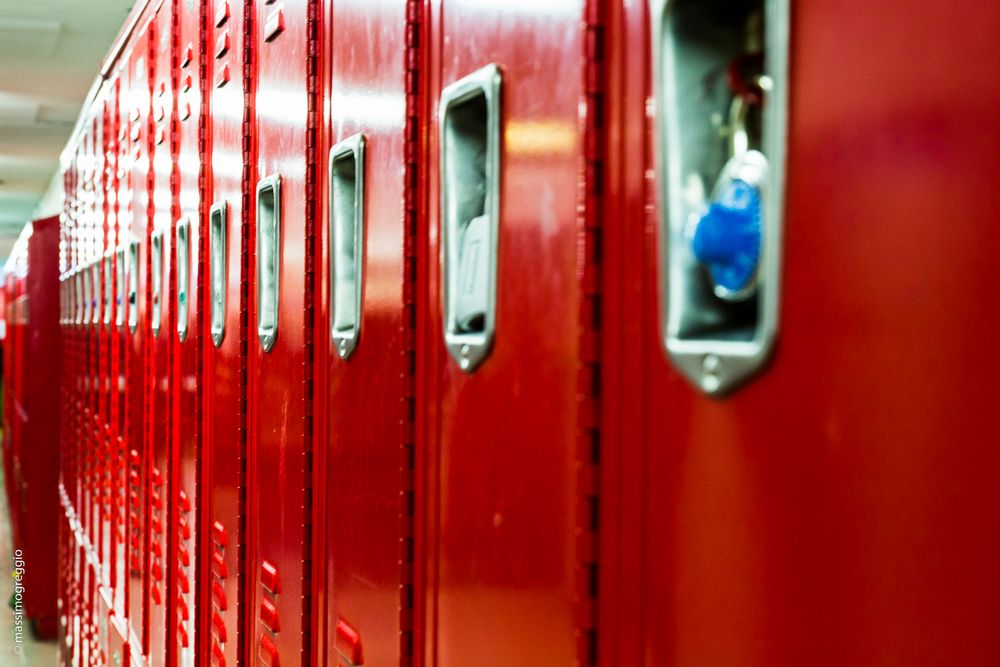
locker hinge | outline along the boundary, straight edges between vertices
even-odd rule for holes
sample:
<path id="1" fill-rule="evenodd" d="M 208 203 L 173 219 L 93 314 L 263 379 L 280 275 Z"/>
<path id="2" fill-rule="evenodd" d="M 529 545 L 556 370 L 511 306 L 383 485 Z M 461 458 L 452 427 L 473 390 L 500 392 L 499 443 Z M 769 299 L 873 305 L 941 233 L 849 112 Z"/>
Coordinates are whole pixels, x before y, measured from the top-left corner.
<path id="1" fill-rule="evenodd" d="M 421 186 L 424 175 L 420 168 L 423 151 L 421 124 L 424 80 L 421 76 L 424 6 L 422 0 L 407 0 L 405 25 L 404 81 L 406 101 L 404 165 L 404 216 L 402 354 L 402 405 L 400 467 L 401 492 L 399 560 L 400 564 L 399 615 L 401 666 L 410 664 L 414 656 L 414 629 L 415 583 L 414 579 L 416 504 L 415 492 L 416 460 L 416 347 L 417 315 L 416 288 L 418 277 L 417 253 L 421 200 Z"/>
<path id="2" fill-rule="evenodd" d="M 578 450 L 577 507 L 577 561 L 576 584 L 577 664 L 589 666 L 597 664 L 598 539 L 599 497 L 597 480 L 600 457 L 600 345 L 601 321 L 600 266 L 602 187 L 605 132 L 605 41 L 604 20 L 605 4 L 599 0 L 588 0 L 585 11 L 583 84 L 585 113 L 583 121 L 584 151 L 578 243 L 582 265 L 580 273 L 582 304 L 579 323 L 579 353 L 577 431 Z"/>

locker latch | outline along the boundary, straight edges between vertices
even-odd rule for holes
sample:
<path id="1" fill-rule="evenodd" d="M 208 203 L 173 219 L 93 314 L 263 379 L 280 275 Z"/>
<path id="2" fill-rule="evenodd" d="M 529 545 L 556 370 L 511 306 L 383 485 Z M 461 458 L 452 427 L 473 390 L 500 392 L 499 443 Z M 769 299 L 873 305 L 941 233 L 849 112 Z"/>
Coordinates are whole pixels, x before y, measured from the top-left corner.
<path id="1" fill-rule="evenodd" d="M 723 0 L 651 0 L 656 100 L 656 154 L 658 178 L 661 319 L 665 349 L 676 368 L 700 390 L 713 395 L 724 394 L 760 371 L 768 357 L 777 335 L 781 237 L 783 214 L 789 20 L 789 0 L 753 0 L 739 4 Z"/>

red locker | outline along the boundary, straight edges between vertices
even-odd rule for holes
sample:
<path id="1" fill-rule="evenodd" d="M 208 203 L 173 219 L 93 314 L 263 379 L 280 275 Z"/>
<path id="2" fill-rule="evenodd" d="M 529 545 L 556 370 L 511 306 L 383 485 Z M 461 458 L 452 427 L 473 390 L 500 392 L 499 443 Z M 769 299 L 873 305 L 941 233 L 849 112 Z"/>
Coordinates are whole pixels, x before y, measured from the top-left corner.
<path id="1" fill-rule="evenodd" d="M 84 349 L 83 416 L 83 436 L 81 517 L 85 538 L 88 544 L 96 544 L 99 524 L 96 482 L 100 448 L 97 381 L 99 347 L 94 319 L 96 300 L 96 293 L 99 289 L 97 270 L 97 247 L 98 225 L 96 210 L 96 171 L 94 167 L 96 125 L 92 108 L 88 109 L 82 141 L 81 165 L 83 190 L 81 194 L 82 254 L 81 276 L 83 287 L 84 308 L 81 326 Z"/>
<path id="2" fill-rule="evenodd" d="M 205 531 L 202 537 L 204 560 L 200 570 L 203 584 L 199 653 L 218 665 L 237 665 L 245 662 L 247 608 L 240 582 L 246 571 L 246 443 L 247 357 L 250 287 L 248 230 L 254 214 L 249 195 L 256 180 L 256 167 L 249 149 L 251 136 L 243 131 L 253 120 L 253 99 L 243 68 L 250 63 L 252 51 L 244 47 L 243 33 L 251 17 L 244 15 L 244 3 L 230 0 L 213 0 L 209 5 L 205 60 L 208 106 L 215 111 L 207 129 L 210 140 L 210 178 L 206 179 L 205 201 L 211 204 L 204 230 L 206 238 L 206 262 L 202 301 L 205 305 L 204 417 Z"/>
<path id="3" fill-rule="evenodd" d="M 650 40 L 667 39 L 643 6 L 631 5 L 616 29 L 622 56 L 613 71 L 622 97 L 610 115 L 623 141 L 613 145 L 610 188 L 630 223 L 614 230 L 608 272 L 623 296 L 604 321 L 626 323 L 606 345 L 619 351 L 621 363 L 609 364 L 607 392 L 622 391 L 609 421 L 618 424 L 619 474 L 607 478 L 618 512 L 606 514 L 620 537 L 603 552 L 618 563 L 614 606 L 602 607 L 602 656 L 608 664 L 993 664 L 1000 656 L 995 620 L 1000 612 L 998 497 L 991 473 L 999 464 L 990 409 L 1000 358 L 989 339 L 998 322 L 987 275 L 998 259 L 992 175 L 1000 164 L 1000 140 L 992 112 L 1000 98 L 995 75 L 973 64 L 989 58 L 1000 22 L 1000 11 L 993 3 L 976 3 L 974 23 L 947 2 L 930 1 L 911 13 L 880 3 L 796 3 L 788 19 L 787 167 L 770 175 L 785 180 L 784 231 L 780 249 L 777 338 L 771 361 L 723 395 L 707 396 L 664 348 L 671 308 L 680 305 L 661 272 L 669 240 L 669 189 L 647 176 L 669 148 L 655 129 L 669 106 L 652 85 Z M 785 19 L 771 16 L 764 23 L 772 31 Z M 915 87 L 913 62 L 925 63 Z"/>
<path id="4" fill-rule="evenodd" d="M 529 665 L 588 664 L 593 660 L 595 512 L 597 324 L 595 202 L 599 172 L 591 163 L 600 116 L 595 59 L 600 56 L 597 3 L 522 4 L 452 1 L 431 3 L 429 93 L 435 102 L 430 140 L 428 279 L 425 333 L 427 404 L 423 515 L 426 592 L 424 596 L 425 664 Z"/>
<path id="5" fill-rule="evenodd" d="M 132 664 L 130 657 L 129 646 L 127 639 L 127 623 L 116 615 L 112 615 L 109 624 L 109 631 L 110 635 L 108 646 L 109 664 L 126 666 Z"/>
<path id="6" fill-rule="evenodd" d="M 316 484 L 317 534 L 325 530 L 326 544 L 316 550 L 316 575 L 326 577 L 326 606 L 320 624 L 325 651 L 315 657 L 318 664 L 402 664 L 412 653 L 412 480 L 413 432 L 413 262 L 415 187 L 406 191 L 402 166 L 416 154 L 405 149 L 409 97 L 400 69 L 407 60 L 407 29 L 416 30 L 416 21 L 408 22 L 405 2 L 353 0 L 326 4 L 329 93 L 329 149 L 326 153 L 325 209 L 316 226 L 325 240 L 318 271 L 322 307 L 317 315 L 318 387 L 322 387 L 324 423 L 316 461 L 326 479 Z"/>
<path id="7" fill-rule="evenodd" d="M 202 279 L 203 243 L 202 222 L 207 216 L 207 203 L 201 195 L 205 143 L 200 135 L 208 117 L 202 113 L 202 46 L 205 12 L 201 5 L 177 2 L 178 21 L 175 41 L 178 53 L 173 74 L 176 93 L 176 141 L 178 148 L 179 191 L 178 196 L 179 213 L 174 226 L 173 308 L 175 313 L 173 374 L 172 477 L 177 482 L 171 497 L 170 535 L 177 543 L 171 563 L 174 584 L 169 594 L 176 608 L 168 619 L 167 635 L 173 655 L 172 665 L 195 665 L 196 625 L 200 601 L 196 596 L 198 583 L 196 575 L 201 568 L 199 541 L 201 409 L 201 371 L 203 304 L 198 286 Z"/>
<path id="8" fill-rule="evenodd" d="M 103 220 L 101 271 L 101 291 L 99 323 L 101 354 L 100 374 L 101 416 L 103 445 L 99 492 L 102 519 L 99 550 L 101 568 L 100 575 L 103 589 L 112 601 L 112 579 L 115 520 L 112 489 L 116 449 L 116 438 L 113 425 L 113 360 L 115 353 L 113 342 L 114 253 L 117 241 L 117 217 L 114 208 L 117 143 L 115 118 L 117 113 L 116 85 L 112 84 L 104 89 L 100 105 L 101 115 L 101 139 L 100 181 L 101 215 Z"/>
<path id="9" fill-rule="evenodd" d="M 129 267 L 132 212 L 132 142 L 130 136 L 130 118 L 133 105 L 130 94 L 129 80 L 130 60 L 124 57 L 116 66 L 117 166 L 115 177 L 117 192 L 115 199 L 117 240 L 114 263 L 115 269 L 115 315 L 112 358 L 115 425 L 114 479 L 112 483 L 114 524 L 113 606 L 116 617 L 124 623 L 127 618 L 131 523 L 130 513 L 132 505 L 130 496 L 129 427 L 130 348 L 132 344 L 129 329 L 129 282 L 135 270 Z"/>
<path id="10" fill-rule="evenodd" d="M 128 532 L 127 538 L 129 583 L 127 594 L 127 616 L 129 624 L 129 643 L 133 660 L 143 663 L 148 652 L 147 579 L 149 574 L 147 556 L 150 552 L 148 533 L 147 493 L 149 457 L 147 387 L 147 355 L 149 351 L 151 300 L 150 241 L 153 209 L 151 198 L 152 173 L 151 152 L 153 141 L 151 62 L 155 46 L 155 25 L 148 16 L 140 21 L 129 57 L 129 131 L 132 196 L 129 220 L 127 262 L 127 323 L 128 329 L 126 398 L 127 406 Z"/>
<path id="11" fill-rule="evenodd" d="M 22 231 L 5 266 L 5 292 L 8 299 L 4 341 L 5 367 L 5 391 L 4 474 L 10 505 L 12 546 L 15 560 L 11 566 L 25 592 L 21 601 L 23 614 L 39 636 L 50 638 L 57 634 L 57 532 L 52 530 L 60 513 L 58 494 L 58 468 L 52 465 L 58 457 L 58 434 L 61 406 L 53 400 L 50 382 L 61 373 L 62 357 L 58 349 L 58 260 L 59 222 L 57 216 L 30 222 Z"/>
<path id="12" fill-rule="evenodd" d="M 255 124 L 257 179 L 252 185 L 255 214 L 251 228 L 252 268 L 249 403 L 249 454 L 248 499 L 249 537 L 247 591 L 250 659 L 285 667 L 311 664 L 309 642 L 311 571 L 307 564 L 311 549 L 309 533 L 312 419 L 314 205 L 320 181 L 316 162 L 318 119 L 315 113 L 319 82 L 316 75 L 319 0 L 297 3 L 258 3 L 253 18 L 252 40 L 256 65 Z"/>
<path id="13" fill-rule="evenodd" d="M 178 218 L 176 191 L 177 163 L 174 151 L 174 106 L 173 73 L 174 35 L 172 2 L 164 2 L 157 10 L 149 33 L 153 51 L 151 55 L 152 107 L 152 127 L 151 234 L 149 240 L 149 367 L 146 381 L 147 403 L 149 469 L 147 510 L 149 547 L 147 551 L 148 641 L 147 662 L 152 666 L 163 665 L 167 659 L 167 627 L 175 609 L 174 584 L 171 579 L 175 539 L 169 532 L 174 458 L 171 454 L 171 397 L 173 386 L 172 371 L 174 347 L 173 255 L 174 223 Z"/>
<path id="14" fill-rule="evenodd" d="M 116 152 L 114 178 L 115 248 L 113 260 L 113 321 L 111 334 L 112 422 L 112 477 L 111 481 L 112 541 L 112 565 L 111 569 L 112 607 L 116 618 L 123 622 L 126 617 L 126 594 L 128 589 L 129 473 L 126 421 L 128 411 L 127 386 L 129 332 L 128 327 L 128 263 L 132 196 L 129 129 L 128 60 L 124 63 L 118 63 L 114 83 Z"/>

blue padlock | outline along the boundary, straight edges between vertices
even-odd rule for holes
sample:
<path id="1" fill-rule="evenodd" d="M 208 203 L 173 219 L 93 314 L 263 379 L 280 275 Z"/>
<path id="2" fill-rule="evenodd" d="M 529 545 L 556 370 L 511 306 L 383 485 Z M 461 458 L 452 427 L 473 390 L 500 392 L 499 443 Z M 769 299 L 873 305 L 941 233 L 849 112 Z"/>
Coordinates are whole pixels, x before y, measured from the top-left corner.
<path id="1" fill-rule="evenodd" d="M 732 300 L 744 299 L 752 294 L 759 264 L 763 239 L 762 232 L 762 200 L 760 190 L 741 179 L 734 178 L 720 189 L 716 198 L 698 220 L 691 242 L 691 248 L 698 261 L 706 265 L 715 287 L 714 293 L 721 298 Z"/>

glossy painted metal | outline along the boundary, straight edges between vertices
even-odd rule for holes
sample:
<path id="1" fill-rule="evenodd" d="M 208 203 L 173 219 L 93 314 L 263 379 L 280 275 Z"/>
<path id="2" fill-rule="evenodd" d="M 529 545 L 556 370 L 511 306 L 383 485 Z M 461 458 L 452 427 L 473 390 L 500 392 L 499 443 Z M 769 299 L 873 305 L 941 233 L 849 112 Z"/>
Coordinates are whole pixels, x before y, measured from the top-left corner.
<path id="1" fill-rule="evenodd" d="M 250 274 L 255 276 L 250 302 L 248 450 L 249 462 L 247 516 L 250 530 L 247 555 L 248 647 L 248 659 L 285 667 L 310 664 L 310 645 L 306 642 L 311 588 L 310 570 L 306 565 L 312 548 L 309 540 L 312 415 L 312 289 L 314 224 L 313 200 L 306 198 L 309 177 L 315 187 L 316 118 L 308 113 L 317 81 L 310 77 L 310 61 L 316 59 L 315 36 L 308 29 L 308 19 L 317 19 L 318 1 L 294 3 L 256 3 L 251 40 L 256 81 L 254 138 L 257 179 L 250 188 L 257 210 L 251 229 L 251 245 L 255 250 Z M 259 331 L 268 297 L 259 291 L 267 285 L 267 242 L 262 235 L 269 226 L 258 183 L 271 179 L 280 186 L 272 208 L 279 219 L 275 242 L 277 290 L 276 337 L 262 336 Z"/>
<path id="2" fill-rule="evenodd" d="M 150 552 L 148 504 L 150 453 L 148 436 L 150 416 L 147 409 L 149 332 L 150 280 L 149 242 L 152 229 L 152 152 L 153 138 L 152 101 L 152 59 L 155 47 L 155 25 L 151 17 L 144 19 L 133 43 L 129 58 L 129 130 L 132 195 L 128 234 L 130 247 L 136 247 L 137 252 L 129 251 L 129 327 L 127 349 L 127 434 L 129 495 L 128 500 L 128 553 L 129 589 L 127 595 L 130 651 L 133 661 L 143 662 L 149 650 L 148 617 L 148 556 Z M 133 311 L 136 325 L 132 331 Z M 133 284 L 138 289 L 132 294 Z"/>
<path id="3" fill-rule="evenodd" d="M 205 472 L 204 505 L 202 614 L 200 620 L 200 653 L 219 664 L 236 665 L 245 661 L 245 590 L 240 583 L 245 575 L 246 541 L 246 410 L 249 274 L 248 267 L 248 232 L 253 210 L 242 193 L 250 191 L 256 170 L 244 143 L 244 129 L 252 119 L 253 106 L 244 103 L 249 81 L 242 74 L 252 51 L 234 36 L 242 34 L 247 21 L 243 2 L 215 0 L 209 4 L 206 46 L 221 41 L 227 48 L 206 51 L 203 57 L 208 85 L 206 100 L 213 112 L 207 129 L 210 173 L 206 179 L 204 200 L 223 211 L 226 241 L 223 267 L 217 267 L 213 256 L 206 259 L 204 275 L 208 277 L 220 270 L 226 295 L 223 337 L 217 342 L 205 335 L 202 344 L 205 356 L 202 383 L 204 387 L 203 464 Z M 205 279 L 201 299 L 206 306 L 212 302 L 211 280 Z"/>
<path id="4" fill-rule="evenodd" d="M 199 544 L 202 532 L 201 512 L 201 436 L 202 398 L 201 389 L 203 301 L 198 285 L 202 279 L 203 244 L 202 221 L 206 219 L 207 203 L 202 194 L 206 144 L 202 133 L 208 118 L 201 113 L 204 90 L 202 58 L 206 11 L 201 3 L 189 3 L 178 0 L 174 4 L 177 20 L 173 82 L 176 93 L 175 128 L 178 151 L 177 164 L 179 189 L 177 203 L 179 207 L 173 227 L 174 279 L 172 305 L 176 310 L 174 327 L 167 332 L 174 340 L 172 395 L 172 478 L 176 484 L 171 495 L 169 533 L 176 542 L 171 561 L 173 586 L 168 593 L 175 610 L 168 618 L 167 638 L 171 645 L 171 663 L 183 667 L 195 665 L 195 652 L 198 645 L 198 621 L 202 600 L 198 597 L 199 571 L 203 582 L 207 574 L 202 565 Z"/>
<path id="5" fill-rule="evenodd" d="M 430 132 L 429 238 L 426 326 L 426 494 L 423 508 L 426 539 L 420 551 L 426 556 L 425 635 L 424 664 L 545 665 L 590 662 L 592 510 L 592 432 L 591 330 L 594 312 L 586 291 L 592 248 L 585 229 L 584 121 L 587 117 L 585 25 L 589 19 L 584 2 L 520 4 L 451 1 L 431 3 L 429 20 L 431 60 L 429 90 L 435 101 L 445 87 L 490 63 L 498 64 L 502 77 L 499 233 L 495 338 L 489 356 L 471 373 L 464 372 L 445 350 L 442 327 L 440 252 L 440 135 L 436 126 Z"/>
<path id="6" fill-rule="evenodd" d="M 5 392 L 4 475 L 11 500 L 13 555 L 22 554 L 11 565 L 17 583 L 32 594 L 23 596 L 23 613 L 40 636 L 51 638 L 57 635 L 57 532 L 52 529 L 58 522 L 59 508 L 57 465 L 61 404 L 52 396 L 51 381 L 62 373 L 62 356 L 59 351 L 58 251 L 59 237 L 58 216 L 33 221 L 22 232 L 7 266 L 13 269 L 5 278 L 6 307 L 4 351 L 5 355 Z"/>
<path id="7" fill-rule="evenodd" d="M 401 71 L 407 46 L 405 2 L 353 0 L 326 3 L 326 46 L 329 50 L 328 147 L 358 134 L 364 136 L 363 163 L 355 178 L 362 178 L 362 218 L 354 233 L 362 233 L 362 252 L 354 259 L 361 264 L 362 294 L 356 346 L 345 360 L 333 345 L 330 309 L 335 307 L 331 282 L 337 268 L 331 261 L 329 159 L 323 161 L 324 212 L 317 222 L 323 250 L 317 269 L 319 286 L 316 339 L 320 356 L 317 371 L 325 434 L 317 450 L 323 450 L 325 481 L 316 485 L 317 533 L 326 530 L 326 545 L 317 554 L 317 574 L 326 578 L 327 607 L 319 624 L 325 644 L 316 658 L 320 664 L 347 664 L 360 654 L 366 664 L 400 664 L 412 650 L 408 644 L 412 609 L 400 594 L 412 568 L 399 563 L 405 558 L 403 501 L 413 493 L 400 476 L 405 447 L 412 454 L 411 429 L 400 425 L 412 421 L 403 396 L 413 382 L 403 349 L 412 343 L 412 326 L 404 326 L 404 298 L 414 288 L 404 269 L 404 174 L 400 167 L 408 157 L 404 150 L 407 92 Z"/>
<path id="8" fill-rule="evenodd" d="M 152 20 L 156 30 L 151 30 L 152 132 L 151 231 L 149 250 L 149 306 L 151 313 L 147 330 L 149 345 L 149 367 L 146 381 L 147 403 L 149 470 L 147 511 L 149 548 L 147 552 L 148 637 L 147 664 L 155 667 L 166 663 L 168 656 L 168 632 L 175 607 L 173 572 L 175 537 L 169 529 L 171 503 L 176 457 L 172 449 L 171 426 L 172 372 L 175 336 L 173 286 L 174 224 L 178 217 L 176 193 L 177 163 L 174 149 L 175 127 L 173 2 L 166 2 L 159 7 Z"/>
<path id="9" fill-rule="evenodd" d="M 115 496 L 113 507 L 115 514 L 114 526 L 116 534 L 112 582 L 113 588 L 113 607 L 116 618 L 124 623 L 127 616 L 127 606 L 132 528 L 130 524 L 131 499 L 130 495 L 129 410 L 130 402 L 128 398 L 131 342 L 128 326 L 129 297 L 128 286 L 132 270 L 128 265 L 133 196 L 132 185 L 132 145 L 130 137 L 130 117 L 132 105 L 129 83 L 130 72 L 129 61 L 125 60 L 116 67 L 117 132 L 116 209 L 117 249 L 115 259 L 116 280 L 115 287 L 116 304 L 113 360 L 116 448 L 113 489 Z M 118 284 L 118 271 L 121 271 L 122 285 Z"/>
<path id="10" fill-rule="evenodd" d="M 128 357 L 126 348 L 130 345 L 127 322 L 128 295 L 127 290 L 129 269 L 127 265 L 132 201 L 129 125 L 128 67 L 120 65 L 116 68 L 114 82 L 115 148 L 114 177 L 115 253 L 113 261 L 115 276 L 113 283 L 115 312 L 112 321 L 111 350 L 113 459 L 111 484 L 112 498 L 112 563 L 110 580 L 113 613 L 121 624 L 126 617 L 126 600 L 128 588 L 129 533 L 129 462 L 127 422 L 128 407 L 127 394 Z"/>
<path id="11" fill-rule="evenodd" d="M 999 462 L 990 410 L 1000 358 L 989 334 L 998 326 L 988 274 L 998 258 L 992 174 L 999 168 L 1000 141 L 992 111 L 1000 99 L 1000 86 L 982 62 L 991 57 L 1000 12 L 992 3 L 976 3 L 961 17 L 950 3 L 931 1 L 908 13 L 885 4 L 796 3 L 793 14 L 781 337 L 768 371 L 726 400 L 703 397 L 672 370 L 662 349 L 657 287 L 656 190 L 649 172 L 652 145 L 648 80 L 649 27 L 642 4 L 631 3 L 618 25 L 614 122 L 615 169 L 609 170 L 610 187 L 630 222 L 609 246 L 623 293 L 606 320 L 621 323 L 619 357 L 609 391 L 622 390 L 613 419 L 622 454 L 614 476 L 608 470 L 608 516 L 619 519 L 605 551 L 619 563 L 602 588 L 618 601 L 602 608 L 604 664 L 993 664 L 1000 658 L 995 622 L 1000 594 L 997 492 L 991 477 Z M 923 63 L 918 85 L 913 85 L 914 62 Z"/>

